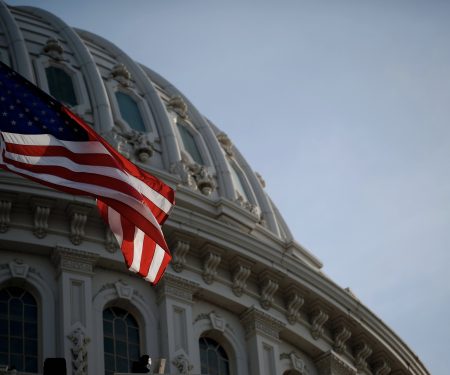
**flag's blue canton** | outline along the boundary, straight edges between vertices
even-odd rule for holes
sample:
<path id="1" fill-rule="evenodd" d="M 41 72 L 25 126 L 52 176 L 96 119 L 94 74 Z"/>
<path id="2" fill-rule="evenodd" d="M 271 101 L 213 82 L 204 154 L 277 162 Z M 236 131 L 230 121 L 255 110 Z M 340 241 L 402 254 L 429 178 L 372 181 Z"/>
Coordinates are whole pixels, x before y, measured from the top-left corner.
<path id="1" fill-rule="evenodd" d="M 84 141 L 88 139 L 87 133 L 66 115 L 60 111 L 61 105 L 51 97 L 39 89 L 6 66 L 0 63 L 0 130 L 6 132 L 24 134 L 50 134 L 59 139 L 73 141 Z"/>

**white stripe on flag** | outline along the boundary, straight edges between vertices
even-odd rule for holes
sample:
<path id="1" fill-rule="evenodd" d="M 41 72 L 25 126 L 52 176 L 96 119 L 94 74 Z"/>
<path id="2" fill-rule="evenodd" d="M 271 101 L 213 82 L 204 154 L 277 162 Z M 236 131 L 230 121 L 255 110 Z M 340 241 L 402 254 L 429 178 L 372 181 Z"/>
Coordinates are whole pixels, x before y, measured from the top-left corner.
<path id="1" fill-rule="evenodd" d="M 135 227 L 135 231 L 133 245 L 133 261 L 129 269 L 130 270 L 134 272 L 138 273 L 140 269 L 142 257 L 144 249 L 143 250 L 145 233 L 139 229 L 140 228 Z"/>
<path id="2" fill-rule="evenodd" d="M 121 219 L 121 215 L 115 210 L 108 206 L 107 205 L 108 215 L 108 224 L 111 230 L 118 242 L 120 248 L 122 246 L 123 238 L 123 233 Z"/>
<path id="3" fill-rule="evenodd" d="M 156 243 L 156 246 L 151 264 L 150 263 L 149 271 L 145 279 L 151 282 L 153 282 L 155 279 L 159 271 L 165 255 L 166 255 L 165 251 L 158 245 Z"/>

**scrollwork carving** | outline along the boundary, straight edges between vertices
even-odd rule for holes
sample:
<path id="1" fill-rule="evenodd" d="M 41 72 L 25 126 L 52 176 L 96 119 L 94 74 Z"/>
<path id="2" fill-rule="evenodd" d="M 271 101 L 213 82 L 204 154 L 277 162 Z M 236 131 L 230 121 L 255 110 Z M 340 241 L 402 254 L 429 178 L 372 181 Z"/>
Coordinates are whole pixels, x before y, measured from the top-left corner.
<path id="1" fill-rule="evenodd" d="M 12 201 L 8 199 L 2 198 L 0 201 L 0 233 L 4 233 L 8 231 L 10 224 L 10 216 L 12 205 Z"/>
<path id="2" fill-rule="evenodd" d="M 202 274 L 204 281 L 208 284 L 212 284 L 217 274 L 218 267 L 220 263 L 222 258 L 220 253 L 216 251 L 210 251 L 204 256 L 203 269 L 203 274 Z"/>
<path id="3" fill-rule="evenodd" d="M 261 282 L 260 297 L 260 305 L 266 310 L 273 306 L 274 296 L 279 287 L 279 280 L 272 275 L 268 273 L 263 273 L 260 278 Z"/>
<path id="4" fill-rule="evenodd" d="M 287 298 L 287 306 L 286 313 L 287 319 L 290 324 L 294 324 L 299 321 L 300 317 L 300 310 L 304 303 L 304 299 L 295 288 L 288 289 Z"/>
<path id="5" fill-rule="evenodd" d="M 356 346 L 354 351 L 355 353 L 355 364 L 356 368 L 360 371 L 363 371 L 368 369 L 367 358 L 372 354 L 372 350 L 365 342 L 361 342 Z"/>
<path id="6" fill-rule="evenodd" d="M 231 141 L 226 133 L 220 132 L 222 133 L 217 134 L 216 137 L 220 144 L 223 149 L 228 156 L 233 157 L 234 157 L 233 146 L 232 142 Z"/>
<path id="7" fill-rule="evenodd" d="M 198 164 L 194 162 L 189 162 L 184 156 L 183 159 L 177 162 L 172 164 L 170 168 L 171 173 L 176 174 L 180 177 L 182 184 L 189 187 L 194 190 L 199 190 L 203 195 L 209 196 L 214 190 L 216 186 L 213 175 L 209 171 L 207 167 Z"/>
<path id="8" fill-rule="evenodd" d="M 132 150 L 134 155 L 136 156 L 139 161 L 144 163 L 154 154 L 154 149 L 153 145 L 149 140 L 147 134 L 132 129 L 118 134 L 122 136 L 126 143 L 130 146 Z"/>
<path id="9" fill-rule="evenodd" d="M 58 40 L 54 38 L 51 38 L 46 41 L 45 47 L 44 45 L 43 49 L 44 53 L 51 57 L 53 59 L 59 61 L 64 60 L 63 56 L 64 50 L 61 44 Z"/>
<path id="10" fill-rule="evenodd" d="M 81 244 L 84 239 L 85 233 L 85 226 L 87 221 L 88 215 L 91 210 L 91 207 L 78 205 L 69 205 L 67 209 L 68 214 L 70 217 L 70 233 L 69 237 L 72 243 L 76 245 Z"/>
<path id="11" fill-rule="evenodd" d="M 324 311 L 321 309 L 319 309 L 314 312 L 312 316 L 311 327 L 311 333 L 312 337 L 316 340 L 323 336 L 324 330 L 324 325 L 330 316 Z"/>
<path id="12" fill-rule="evenodd" d="M 180 374 L 190 374 L 190 373 L 194 367 L 190 362 L 186 354 L 184 352 L 177 355 L 172 362 Z"/>
<path id="13" fill-rule="evenodd" d="M 391 368 L 388 362 L 384 359 L 379 359 L 381 360 L 376 361 L 373 367 L 373 374 L 376 375 L 387 375 L 391 372 Z"/>
<path id="14" fill-rule="evenodd" d="M 351 331 L 344 326 L 341 326 L 336 332 L 335 336 L 334 337 L 334 343 L 333 347 L 336 352 L 339 353 L 343 353 L 345 349 L 345 344 L 347 340 L 351 337 Z"/>
<path id="15" fill-rule="evenodd" d="M 173 256 L 171 264 L 172 264 L 172 268 L 178 273 L 182 272 L 186 264 L 186 256 L 189 250 L 190 246 L 189 242 L 185 241 L 178 240 L 175 245 L 173 249 Z"/>
<path id="16" fill-rule="evenodd" d="M 172 110 L 182 118 L 186 120 L 187 116 L 188 107 L 183 98 L 179 96 L 174 96 L 168 101 L 167 106 L 168 110 Z"/>
<path id="17" fill-rule="evenodd" d="M 72 352 L 72 367 L 74 375 L 87 375 L 88 359 L 87 361 L 88 354 L 87 350 L 87 346 L 91 339 L 87 337 L 82 329 L 78 326 L 72 333 L 67 336 L 72 343 L 71 354 Z"/>
<path id="18" fill-rule="evenodd" d="M 123 86 L 128 88 L 131 84 L 131 80 L 132 76 L 124 64 L 117 64 L 112 68 L 111 73 L 111 77 L 112 77 Z"/>
<path id="19" fill-rule="evenodd" d="M 253 263 L 246 260 L 238 257 L 233 259 L 232 263 L 233 265 L 233 281 L 232 290 L 235 295 L 239 297 L 243 294 L 246 288 L 248 278 L 251 274 L 251 268 Z"/>

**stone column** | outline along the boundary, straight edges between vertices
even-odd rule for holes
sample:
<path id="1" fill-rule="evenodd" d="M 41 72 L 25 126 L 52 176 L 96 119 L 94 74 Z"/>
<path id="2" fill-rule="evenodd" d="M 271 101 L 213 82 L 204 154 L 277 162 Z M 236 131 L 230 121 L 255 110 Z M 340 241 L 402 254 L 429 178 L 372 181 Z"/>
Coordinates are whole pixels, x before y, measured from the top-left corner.
<path id="1" fill-rule="evenodd" d="M 279 355 L 279 334 L 285 325 L 268 314 L 261 311 L 254 307 L 251 307 L 244 312 L 240 318 L 245 331 L 248 351 L 250 372 L 251 374 L 270 375 L 277 375 L 281 374 Z"/>
<path id="2" fill-rule="evenodd" d="M 186 373 L 193 370 L 193 353 L 196 353 L 198 343 L 193 341 L 193 318 L 192 313 L 193 295 L 199 288 L 199 284 L 168 273 L 167 272 L 157 287 L 158 297 L 157 301 L 159 306 L 161 331 L 160 352 L 162 357 L 166 359 L 166 373 Z M 200 372 L 195 369 L 194 372 Z"/>
<path id="3" fill-rule="evenodd" d="M 94 358 L 88 358 L 88 345 L 90 341 L 89 333 L 92 332 L 92 279 L 94 266 L 98 258 L 95 254 L 84 251 L 61 247 L 57 246 L 52 253 L 52 259 L 57 269 L 58 298 L 57 311 L 57 318 L 55 323 L 59 332 L 57 336 L 60 341 L 57 344 L 57 356 L 66 358 L 68 375 L 85 375 L 89 374 L 88 361 Z"/>
<path id="4" fill-rule="evenodd" d="M 357 371 L 355 367 L 350 364 L 343 359 L 336 353 L 333 351 L 329 351 L 318 358 L 315 363 L 317 367 L 318 373 L 320 375 L 356 375 Z"/>

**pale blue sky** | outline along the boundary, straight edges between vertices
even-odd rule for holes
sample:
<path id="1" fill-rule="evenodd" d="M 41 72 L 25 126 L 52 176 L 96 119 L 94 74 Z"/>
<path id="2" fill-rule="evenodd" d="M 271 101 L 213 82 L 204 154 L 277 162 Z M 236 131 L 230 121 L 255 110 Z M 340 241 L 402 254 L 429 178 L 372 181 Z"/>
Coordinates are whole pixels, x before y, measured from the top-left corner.
<path id="1" fill-rule="evenodd" d="M 447 375 L 449 370 L 450 258 L 450 1 L 379 0 L 308 1 L 182 0 L 87 1 L 54 1 L 9 1 L 8 4 L 31 4 L 51 11 L 70 24 L 96 33 L 112 41 L 137 60 L 157 71 L 185 93 L 200 110 L 228 134 L 253 167 L 266 179 L 267 190 L 283 214 L 297 240 L 323 261 L 325 272 L 342 287 L 350 286 L 354 293 L 411 347 L 434 375 Z"/>

